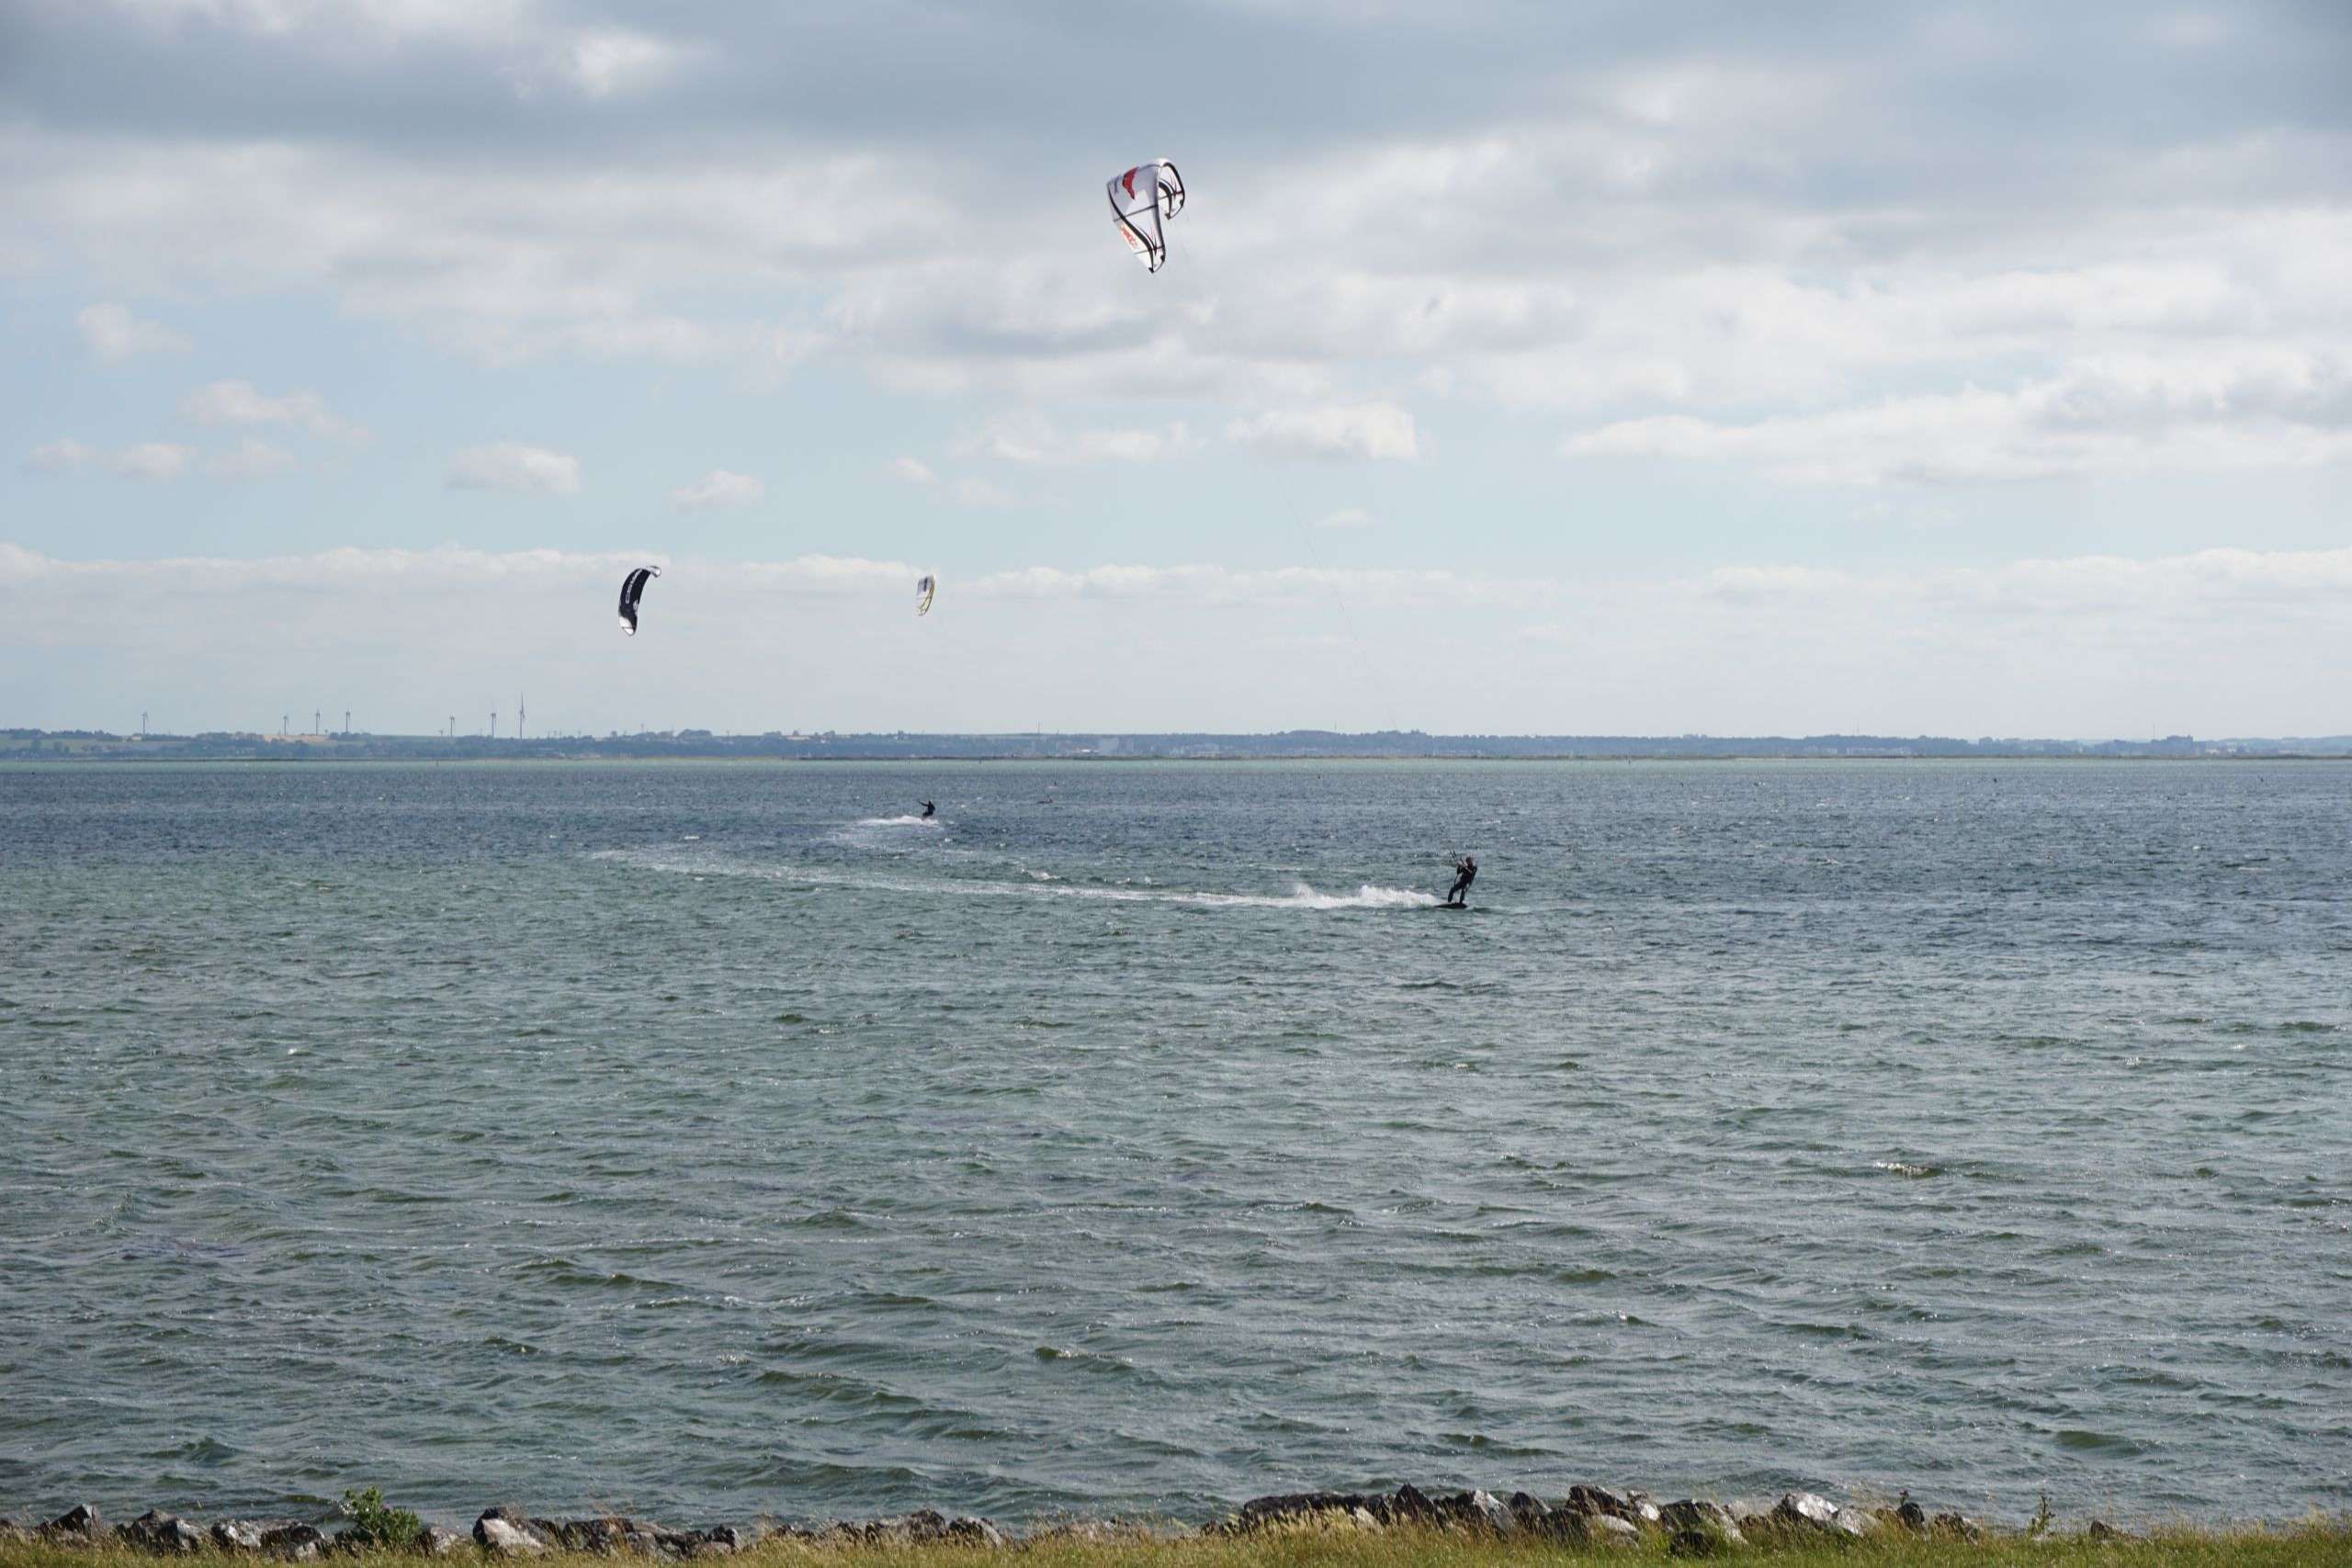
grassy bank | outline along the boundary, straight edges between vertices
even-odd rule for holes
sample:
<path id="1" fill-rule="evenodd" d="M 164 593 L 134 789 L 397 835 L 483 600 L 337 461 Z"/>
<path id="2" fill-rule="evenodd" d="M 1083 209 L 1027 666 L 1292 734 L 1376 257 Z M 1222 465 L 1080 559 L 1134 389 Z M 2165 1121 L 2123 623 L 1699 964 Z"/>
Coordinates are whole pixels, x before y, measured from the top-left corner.
<path id="1" fill-rule="evenodd" d="M 733 1556 L 744 1568 L 1001 1568 L 1008 1554 L 1020 1557 L 1024 1568 L 1560 1568 L 1569 1564 L 1670 1561 L 1663 1536 L 1623 1546 L 1574 1547 L 1405 1528 L 1379 1533 L 1306 1529 L 1235 1537 L 1121 1535 L 1091 1539 L 1048 1532 L 1009 1549 L 943 1544 L 811 1542 L 772 1537 Z M 2352 1519 L 2292 1527 L 2168 1530 L 2137 1538 L 2003 1535 L 1974 1542 L 1899 1535 L 1844 1544 L 1824 1538 L 1761 1541 L 1724 1552 L 1720 1560 L 1796 1568 L 2009 1568 L 2019 1563 L 2143 1568 L 2352 1568 Z M 0 1568 L 153 1568 L 158 1559 L 116 1547 L 77 1548 L 35 1542 L 0 1543 Z M 452 1559 L 414 1553 L 364 1553 L 370 1563 L 446 1567 Z M 538 1561 L 559 1568 L 610 1560 L 560 1552 Z M 481 1560 L 469 1546 L 458 1554 L 459 1560 Z"/>

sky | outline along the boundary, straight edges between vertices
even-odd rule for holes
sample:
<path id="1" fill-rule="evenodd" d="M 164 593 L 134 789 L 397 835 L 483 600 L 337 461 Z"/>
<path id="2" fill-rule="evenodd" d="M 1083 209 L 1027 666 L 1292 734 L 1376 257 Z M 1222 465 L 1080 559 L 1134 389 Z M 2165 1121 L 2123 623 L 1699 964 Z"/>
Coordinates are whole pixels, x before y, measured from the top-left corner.
<path id="1" fill-rule="evenodd" d="M 259 730 L 315 711 L 374 732 L 479 731 L 526 693 L 532 731 L 1378 729 L 1566 734 L 2314 735 L 2352 731 L 2352 15 L 2337 0 L 1910 5 L 1427 0 L 870 0 L 837 6 L 704 0 L 0 0 L 0 725 Z M 1113 230 L 1104 181 L 1152 156 L 1174 160 L 1191 193 L 1153 276 Z M 612 613 L 622 574 L 660 564 L 633 640 Z M 942 581 L 932 615 L 912 613 L 922 572 Z"/>

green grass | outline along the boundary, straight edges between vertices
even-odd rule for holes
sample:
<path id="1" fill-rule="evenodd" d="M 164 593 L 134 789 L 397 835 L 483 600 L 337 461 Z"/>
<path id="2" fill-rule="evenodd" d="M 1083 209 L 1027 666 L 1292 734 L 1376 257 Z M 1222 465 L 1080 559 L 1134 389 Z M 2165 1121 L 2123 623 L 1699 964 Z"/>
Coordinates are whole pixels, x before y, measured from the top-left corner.
<path id="1" fill-rule="evenodd" d="M 1001 1568 L 1006 1556 L 1018 1556 L 1025 1568 L 1566 1568 L 1575 1563 L 1668 1562 L 1665 1537 L 1653 1533 L 1636 1546 L 1577 1548 L 1402 1529 L 1377 1534 L 1306 1525 L 1242 1538 L 1134 1533 L 1092 1540 L 1046 1533 L 1004 1552 L 964 1545 L 820 1544 L 777 1539 L 763 1541 L 736 1558 L 748 1568 Z M 2097 1540 L 2079 1535 L 2053 1535 L 2034 1541 L 2012 1533 L 1973 1543 L 1893 1534 L 1843 1546 L 1823 1539 L 1756 1542 L 1715 1561 L 1770 1564 L 1774 1568 L 2011 1568 L 2025 1563 L 2070 1568 L 2352 1568 L 2352 1519 L 2290 1527 L 2165 1530 L 2140 1539 Z M 17 1541 L 0 1544 L 0 1568 L 151 1568 L 159 1560 L 115 1547 L 92 1550 Z M 446 1562 L 406 1551 L 373 1551 L 365 1560 L 379 1566 Z M 611 1560 L 553 1556 L 540 1561 L 563 1568 Z"/>

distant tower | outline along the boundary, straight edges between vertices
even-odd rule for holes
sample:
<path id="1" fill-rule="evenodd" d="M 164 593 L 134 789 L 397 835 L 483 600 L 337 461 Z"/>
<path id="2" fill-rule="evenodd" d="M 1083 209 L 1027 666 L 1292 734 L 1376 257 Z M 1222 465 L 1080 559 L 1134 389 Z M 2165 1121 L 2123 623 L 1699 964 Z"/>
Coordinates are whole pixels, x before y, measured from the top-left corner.
<path id="1" fill-rule="evenodd" d="M 282 714 L 281 718 L 281 728 L 279 733 L 281 737 L 290 733 L 290 716 Z"/>
<path id="2" fill-rule="evenodd" d="M 312 734 L 321 733 L 322 718 L 320 710 L 314 710 Z"/>
<path id="3" fill-rule="evenodd" d="M 448 720 L 448 734 L 451 739 L 454 739 L 454 716 L 449 716 Z"/>
<path id="4" fill-rule="evenodd" d="M 490 738 L 494 739 L 496 736 L 497 716 L 497 710 L 492 710 L 490 716 Z"/>
<path id="5" fill-rule="evenodd" d="M 526 710 L 525 701 L 525 694 L 518 693 L 517 723 L 515 737 L 519 741 L 524 738 L 526 716 Z"/>
<path id="6" fill-rule="evenodd" d="M 343 732 L 347 738 L 351 732 L 351 724 L 350 710 L 345 710 Z"/>
<path id="7" fill-rule="evenodd" d="M 146 710 L 142 710 L 141 721 L 140 733 L 142 740 L 146 738 L 148 730 L 148 715 Z"/>

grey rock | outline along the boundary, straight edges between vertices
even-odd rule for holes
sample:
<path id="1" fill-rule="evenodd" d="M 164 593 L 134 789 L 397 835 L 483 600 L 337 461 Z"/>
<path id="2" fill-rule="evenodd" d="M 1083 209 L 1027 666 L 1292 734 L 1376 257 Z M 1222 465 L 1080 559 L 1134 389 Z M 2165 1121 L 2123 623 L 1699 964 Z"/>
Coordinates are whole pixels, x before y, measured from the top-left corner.
<path id="1" fill-rule="evenodd" d="M 1507 1505 L 1488 1492 L 1479 1488 L 1467 1495 L 1470 1508 L 1481 1527 L 1497 1533 L 1508 1533 L 1514 1528 L 1515 1518 Z"/>
<path id="2" fill-rule="evenodd" d="M 261 1524 L 261 1549 L 265 1553 L 289 1561 L 306 1562 L 317 1560 L 328 1547 L 327 1538 L 317 1527 L 303 1521 L 277 1521 Z"/>
<path id="3" fill-rule="evenodd" d="M 1668 1541 L 1668 1555 L 1679 1558 L 1697 1558 L 1713 1556 L 1729 1549 L 1729 1542 L 1719 1533 L 1695 1529 L 1683 1529 L 1676 1531 Z"/>
<path id="4" fill-rule="evenodd" d="M 1641 1537 L 1638 1528 L 1630 1520 L 1608 1514 L 1598 1514 L 1585 1517 L 1590 1540 L 1599 1544 L 1637 1545 Z"/>
<path id="5" fill-rule="evenodd" d="M 923 1508 L 906 1515 L 900 1521 L 908 1538 L 920 1542 L 940 1542 L 957 1539 L 953 1521 L 934 1509 Z"/>
<path id="6" fill-rule="evenodd" d="M 445 1557 L 458 1554 L 470 1544 L 466 1537 L 439 1525 L 427 1525 L 421 1544 L 424 1554 L 431 1557 Z"/>
<path id="7" fill-rule="evenodd" d="M 865 1522 L 839 1521 L 826 1533 L 833 1538 L 874 1543 L 986 1543 L 992 1535 L 999 1543 L 1003 1539 L 987 1520 L 966 1517 L 953 1518 L 926 1507 L 902 1516 Z M 1257 1500 L 1266 1506 L 1247 1517 L 1238 1516 L 1227 1528 L 1246 1530 L 1290 1515 L 1283 1506 L 1296 1499 L 1274 1498 Z M 707 1545 L 707 1538 L 697 1536 Z"/>
<path id="8" fill-rule="evenodd" d="M 1814 1493 L 1792 1493 L 1783 1496 L 1774 1510 L 1774 1520 L 1786 1525 L 1807 1526 L 1826 1531 L 1835 1528 L 1838 1511 L 1836 1505 Z"/>
<path id="9" fill-rule="evenodd" d="M 1005 1536 L 990 1520 L 974 1516 L 960 1516 L 950 1521 L 948 1528 L 950 1537 L 962 1542 L 1001 1550 L 1008 1544 Z"/>
<path id="10" fill-rule="evenodd" d="M 184 1555 L 201 1551 L 206 1544 L 205 1533 L 183 1518 L 152 1509 L 118 1529 L 118 1538 L 125 1544 L 141 1551 L 159 1554 Z"/>
<path id="11" fill-rule="evenodd" d="M 1360 1510 L 1385 1523 L 1394 1517 L 1395 1502 L 1388 1496 L 1327 1492 L 1264 1495 L 1245 1503 L 1225 1528 L 1231 1533 L 1248 1533 L 1281 1523 L 1328 1514 L 1352 1515 Z"/>
<path id="12" fill-rule="evenodd" d="M 225 1519 L 215 1522 L 210 1528 L 209 1536 L 214 1547 L 225 1552 L 240 1554 L 257 1553 L 263 1550 L 263 1527 L 252 1521 L 240 1519 Z"/>
<path id="13" fill-rule="evenodd" d="M 1712 1500 L 1686 1499 L 1666 1504 L 1659 1507 L 1660 1521 L 1663 1527 L 1679 1533 L 1698 1530 L 1721 1536 L 1728 1546 L 1745 1546 L 1746 1540 L 1731 1509 Z"/>
<path id="14" fill-rule="evenodd" d="M 1929 1528 L 1937 1534 L 1953 1539 L 1971 1540 L 1982 1540 L 1984 1534 L 1982 1527 L 1955 1511 L 1937 1514 L 1930 1522 Z"/>
<path id="15" fill-rule="evenodd" d="M 1785 1495 L 1773 1511 L 1773 1523 L 1791 1529 L 1809 1529 L 1852 1538 L 1861 1538 L 1875 1529 L 1877 1521 L 1859 1508 L 1843 1508 L 1813 1493 L 1795 1493 Z"/>
<path id="16" fill-rule="evenodd" d="M 503 1507 L 488 1510 L 479 1517 L 473 1528 L 473 1538 L 483 1550 L 495 1553 L 513 1556 L 536 1556 L 545 1554 L 551 1550 L 551 1541 L 530 1521 Z"/>
<path id="17" fill-rule="evenodd" d="M 1359 1529 L 1373 1532 L 1379 1532 L 1383 1528 L 1378 1519 L 1365 1507 L 1358 1506 L 1350 1509 L 1350 1517 Z"/>
<path id="18" fill-rule="evenodd" d="M 36 1533 L 48 1541 L 75 1541 L 93 1545 L 104 1536 L 106 1528 L 100 1516 L 86 1505 L 78 1505 L 66 1513 L 40 1527 Z"/>
<path id="19" fill-rule="evenodd" d="M 1635 1522 L 1647 1525 L 1657 1525 L 1661 1519 L 1661 1511 L 1658 1505 L 1645 1494 L 1634 1490 L 1626 1495 L 1626 1504 L 1633 1513 Z"/>
<path id="20" fill-rule="evenodd" d="M 1587 1543 L 1591 1533 L 1588 1517 L 1565 1505 L 1545 1511 L 1533 1531 L 1552 1540 L 1566 1546 L 1579 1546 Z"/>
<path id="21" fill-rule="evenodd" d="M 560 1521 L 532 1520 L 528 1528 L 566 1551 L 605 1556 L 656 1554 L 665 1532 L 657 1525 L 616 1516 L 605 1516 L 592 1518 Z"/>
<path id="22" fill-rule="evenodd" d="M 492 1517 L 478 1521 L 474 1532 L 477 1540 L 484 1550 L 503 1555 L 534 1556 L 545 1554 L 550 1548 L 525 1528 L 502 1518 Z"/>
<path id="23" fill-rule="evenodd" d="M 1610 1517 L 1630 1521 L 1633 1517 L 1633 1509 L 1626 1499 L 1602 1488 L 1578 1483 L 1572 1486 L 1564 1506 L 1579 1514 L 1590 1517 Z"/>
<path id="24" fill-rule="evenodd" d="M 1516 1491 L 1505 1502 L 1515 1529 L 1532 1533 L 1540 1531 L 1547 1510 L 1541 1500 L 1523 1491 Z"/>

